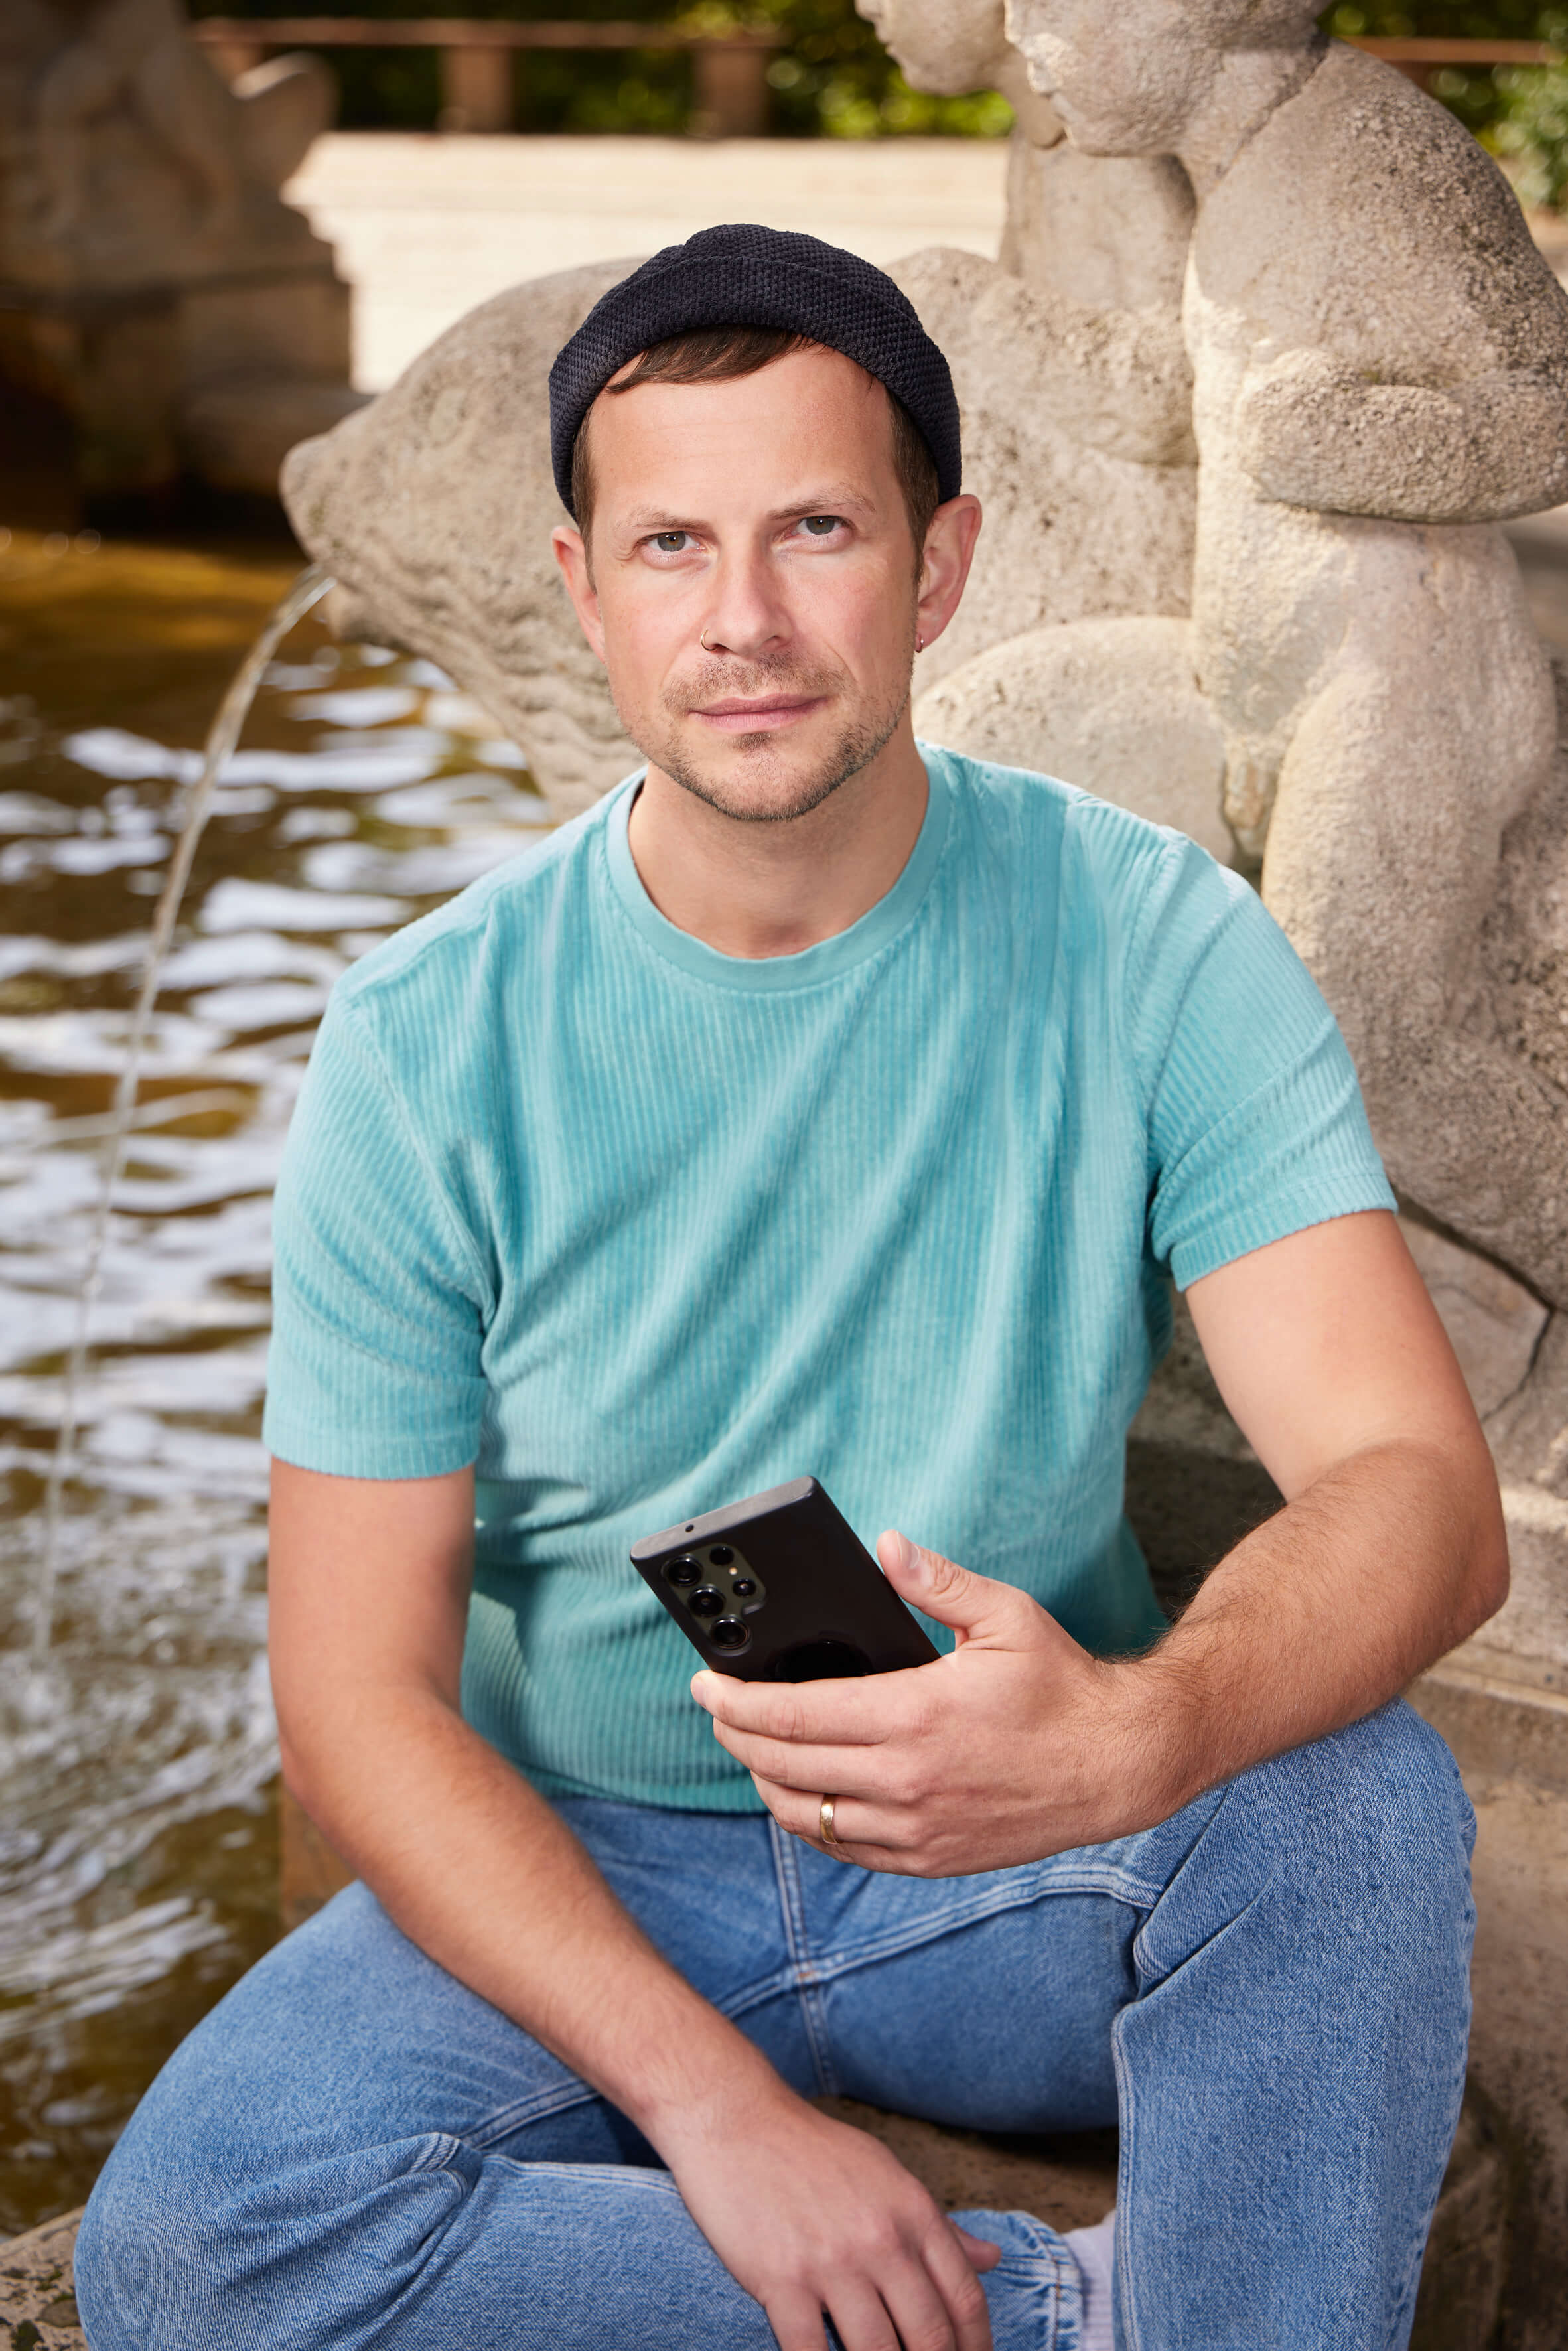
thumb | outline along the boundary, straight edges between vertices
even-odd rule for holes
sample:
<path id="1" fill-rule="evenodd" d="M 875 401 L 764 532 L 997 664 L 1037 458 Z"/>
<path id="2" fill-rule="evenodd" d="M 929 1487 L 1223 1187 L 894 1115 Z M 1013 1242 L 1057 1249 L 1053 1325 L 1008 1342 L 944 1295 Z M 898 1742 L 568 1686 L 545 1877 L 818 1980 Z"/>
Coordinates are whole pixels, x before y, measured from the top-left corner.
<path id="1" fill-rule="evenodd" d="M 1019 1619 L 1033 1604 L 1015 1587 L 973 1573 L 936 1552 L 915 1544 L 897 1531 L 888 1531 L 878 1540 L 878 1557 L 887 1579 L 907 1604 L 958 1633 L 960 1640 L 981 1638 L 1000 1646 L 1014 1646 L 1024 1628 Z"/>

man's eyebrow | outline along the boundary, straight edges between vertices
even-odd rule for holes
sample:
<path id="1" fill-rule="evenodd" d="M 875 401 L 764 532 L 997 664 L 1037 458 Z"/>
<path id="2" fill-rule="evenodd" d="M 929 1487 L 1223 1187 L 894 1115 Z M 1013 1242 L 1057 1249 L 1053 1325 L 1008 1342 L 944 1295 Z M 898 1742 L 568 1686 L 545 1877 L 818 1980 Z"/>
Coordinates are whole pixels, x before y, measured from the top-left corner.
<path id="1" fill-rule="evenodd" d="M 763 519 L 775 524 L 800 517 L 850 510 L 867 512 L 874 503 L 862 488 L 846 482 L 818 487 L 771 510 Z M 698 516 L 647 506 L 631 508 L 621 519 L 621 527 L 632 534 L 701 529 L 707 527 Z"/>

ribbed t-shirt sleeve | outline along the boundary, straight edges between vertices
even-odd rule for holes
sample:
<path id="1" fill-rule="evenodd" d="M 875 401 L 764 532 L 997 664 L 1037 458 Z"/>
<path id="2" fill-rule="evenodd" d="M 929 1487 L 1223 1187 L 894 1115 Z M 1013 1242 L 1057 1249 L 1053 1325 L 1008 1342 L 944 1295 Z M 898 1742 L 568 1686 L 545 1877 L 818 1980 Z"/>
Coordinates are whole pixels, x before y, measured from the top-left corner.
<path id="1" fill-rule="evenodd" d="M 377 1479 L 428 1477 L 461 1468 L 476 1459 L 486 1391 L 481 1365 L 484 1312 L 479 1259 L 437 1180 L 428 1146 L 395 1088 L 365 1014 L 339 993 L 328 1006 L 291 1125 L 274 1210 L 274 1322 L 263 1439 L 272 1454 L 298 1466 L 335 1475 Z"/>
<path id="2" fill-rule="evenodd" d="M 1139 911 L 1133 945 L 1130 993 L 1135 1061 L 1144 1094 L 1149 1152 L 1148 1236 L 1153 1255 L 1181 1288 L 1261 1246 L 1342 1215 L 1396 1206 L 1369 1129 L 1352 1059 L 1333 1015 L 1296 952 L 1250 887 L 1187 841 L 1176 840 L 1164 849 Z"/>

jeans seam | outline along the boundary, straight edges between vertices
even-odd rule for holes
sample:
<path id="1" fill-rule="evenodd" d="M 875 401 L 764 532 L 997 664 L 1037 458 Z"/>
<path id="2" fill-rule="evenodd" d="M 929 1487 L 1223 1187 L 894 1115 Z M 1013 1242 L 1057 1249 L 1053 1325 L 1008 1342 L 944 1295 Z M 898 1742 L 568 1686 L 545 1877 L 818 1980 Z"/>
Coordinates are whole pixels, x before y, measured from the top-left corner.
<path id="1" fill-rule="evenodd" d="M 1092 1894 L 1121 1902 L 1130 1908 L 1147 1911 L 1158 1897 L 1157 1889 L 1141 1886 L 1124 1878 L 1113 1883 L 1104 1874 L 1086 1873 L 1072 1877 L 1065 1874 L 1046 1885 L 1010 1894 L 998 1890 L 993 1896 L 946 1912 L 939 1920 L 922 1922 L 903 1933 L 891 1933 L 862 1942 L 850 1950 L 816 1956 L 810 1963 L 814 1981 L 824 1982 L 964 1931 L 989 1918 L 1051 1900 L 1057 1896 Z"/>
<path id="2" fill-rule="evenodd" d="M 1052 2249 L 1054 2273 L 1053 2315 L 1050 2351 L 1080 2351 L 1082 2325 L 1082 2279 L 1071 2256 L 1063 2246 L 1060 2251 Z M 1069 2287 L 1074 2281 L 1069 2274 L 1069 2264 L 1076 2274 L 1078 2291 L 1078 2307 L 1075 2315 L 1068 2315 Z"/>
<path id="3" fill-rule="evenodd" d="M 803 1900 L 797 1856 L 788 1837 L 771 1818 L 768 1824 L 785 1936 L 792 1968 L 795 1991 L 821 2095 L 839 2095 L 838 2078 L 831 2061 L 831 2047 L 819 1990 L 819 1974 L 810 1952 L 805 1927 Z"/>
<path id="4" fill-rule="evenodd" d="M 1141 2351 L 1141 2330 L 1134 2297 L 1128 2245 L 1131 2208 L 1130 2177 L 1136 2117 L 1136 2105 L 1131 2076 L 1125 2063 L 1119 2029 L 1121 2015 L 1113 2023 L 1111 2034 L 1112 2054 L 1117 2087 L 1119 2142 L 1117 2193 L 1113 2268 L 1113 2333 L 1116 2351 Z"/>

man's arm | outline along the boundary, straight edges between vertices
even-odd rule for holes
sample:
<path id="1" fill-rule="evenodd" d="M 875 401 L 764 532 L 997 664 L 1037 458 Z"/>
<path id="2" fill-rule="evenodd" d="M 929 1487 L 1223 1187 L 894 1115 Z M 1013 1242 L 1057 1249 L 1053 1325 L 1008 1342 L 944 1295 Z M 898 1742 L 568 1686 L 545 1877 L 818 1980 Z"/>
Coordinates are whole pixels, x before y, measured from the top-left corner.
<path id="1" fill-rule="evenodd" d="M 927 1875 L 960 1874 L 1018 1863 L 1145 1828 L 1239 1770 L 1364 1717 L 1490 1615 L 1507 1594 L 1507 1552 L 1495 1471 L 1453 1353 L 1391 1214 L 1347 1216 L 1263 1248 L 1193 1284 L 1189 1303 L 1224 1399 L 1284 1495 L 1286 1506 L 1217 1566 L 1179 1623 L 1143 1658 L 1096 1661 L 1027 1595 L 885 1535 L 879 1552 L 902 1596 L 960 1632 L 955 1654 L 916 1672 L 781 1691 L 704 1672 L 693 1685 L 724 1746 L 749 1767 L 780 1823 L 816 1843 L 821 1792 L 835 1793 L 838 1839 L 864 1865 Z"/>
<path id="2" fill-rule="evenodd" d="M 460 1719 L 457 1689 L 472 1573 L 473 1472 L 415 1480 L 373 1481 L 325 1476 L 275 1462 L 271 1510 L 271 1657 L 286 1781 L 323 1832 L 362 1876 L 401 1928 L 443 1967 L 532 2033 L 630 2117 L 671 2168 L 693 2216 L 735 2277 L 763 2304 L 783 2351 L 825 2351 L 824 2308 L 849 2351 L 889 2351 L 894 2336 L 929 2351 L 988 2351 L 989 2333 L 976 2269 L 993 2265 L 995 2251 L 959 2232 L 879 2143 L 820 2114 L 789 2090 L 758 2053 L 668 1964 L 638 1928 L 552 1807 Z"/>
<path id="3" fill-rule="evenodd" d="M 1496 369 L 1458 383 L 1431 385 L 1374 380 L 1319 350 L 1298 348 L 1250 371 L 1235 418 L 1236 451 L 1242 465 L 1270 497 L 1306 508 L 1421 523 L 1496 520 L 1542 510 L 1568 495 L 1568 412 L 1559 367 L 1545 360 L 1535 369 Z"/>

